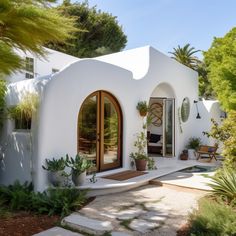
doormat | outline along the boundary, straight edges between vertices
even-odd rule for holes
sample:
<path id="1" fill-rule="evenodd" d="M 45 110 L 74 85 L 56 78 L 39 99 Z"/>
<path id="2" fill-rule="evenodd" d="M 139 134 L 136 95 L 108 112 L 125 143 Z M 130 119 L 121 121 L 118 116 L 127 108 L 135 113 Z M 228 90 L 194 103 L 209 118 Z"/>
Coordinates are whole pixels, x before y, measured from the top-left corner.
<path id="1" fill-rule="evenodd" d="M 110 179 L 120 181 L 122 181 L 136 177 L 146 174 L 146 172 L 138 171 L 131 170 L 127 170 L 127 171 L 120 172 L 115 174 L 113 174 L 106 176 L 101 177 L 103 178 Z"/>

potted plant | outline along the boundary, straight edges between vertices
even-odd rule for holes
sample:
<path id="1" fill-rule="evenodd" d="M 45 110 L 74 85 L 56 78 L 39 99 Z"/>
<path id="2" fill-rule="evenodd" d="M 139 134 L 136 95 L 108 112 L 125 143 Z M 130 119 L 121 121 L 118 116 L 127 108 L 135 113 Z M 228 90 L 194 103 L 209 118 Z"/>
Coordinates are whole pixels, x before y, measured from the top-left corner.
<path id="1" fill-rule="evenodd" d="M 181 154 L 180 155 L 180 160 L 188 160 L 188 150 L 183 150 Z"/>
<path id="2" fill-rule="evenodd" d="M 62 157 L 59 159 L 57 159 L 53 158 L 52 160 L 48 159 L 45 160 L 46 164 L 46 166 L 43 165 L 42 168 L 45 170 L 49 171 L 49 180 L 53 186 L 61 186 L 64 184 L 65 180 L 65 178 L 66 174 L 64 170 L 66 166 L 66 163 L 64 158 Z"/>
<path id="3" fill-rule="evenodd" d="M 136 107 L 136 108 L 139 112 L 140 116 L 145 117 L 147 114 L 148 110 L 148 106 L 146 101 L 140 101 L 140 103 L 139 101 Z"/>
<path id="4" fill-rule="evenodd" d="M 188 148 L 188 155 L 189 159 L 195 159 L 195 151 L 197 150 L 201 143 L 201 139 L 196 137 L 191 137 L 189 140 L 189 141 L 186 147 Z"/>
<path id="5" fill-rule="evenodd" d="M 70 156 L 66 155 L 66 166 L 70 167 L 72 171 L 72 180 L 76 187 L 77 186 L 81 185 L 85 182 L 86 178 L 86 172 L 88 169 L 92 167 L 92 162 L 86 159 L 86 157 L 81 155 L 82 154 L 77 154 L 75 158 L 69 157 Z"/>
<path id="6" fill-rule="evenodd" d="M 135 162 L 136 168 L 138 171 L 142 171 L 146 170 L 147 163 L 149 158 L 148 158 L 146 150 L 147 148 L 147 138 L 144 131 L 143 131 L 138 134 L 137 133 L 137 138 L 135 142 L 134 143 L 135 148 L 136 146 L 137 151 L 130 154 L 130 156 Z"/>

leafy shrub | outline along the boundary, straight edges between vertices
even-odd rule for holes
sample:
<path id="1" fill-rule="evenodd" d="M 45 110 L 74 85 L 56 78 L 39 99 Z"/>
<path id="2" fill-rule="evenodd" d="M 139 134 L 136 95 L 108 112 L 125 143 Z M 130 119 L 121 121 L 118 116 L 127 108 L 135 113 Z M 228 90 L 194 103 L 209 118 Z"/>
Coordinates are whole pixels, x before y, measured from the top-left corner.
<path id="1" fill-rule="evenodd" d="M 207 184 L 213 189 L 212 191 L 213 195 L 221 197 L 221 198 L 229 203 L 234 202 L 236 203 L 236 171 L 232 170 L 223 169 L 222 171 L 218 172 L 218 174 L 212 177 L 209 177 L 212 179 L 212 183 Z"/>
<path id="2" fill-rule="evenodd" d="M 29 210 L 29 208 L 31 204 L 31 195 L 33 191 L 33 185 L 27 182 L 22 185 L 17 181 L 12 185 L 6 186 L 1 186 L 0 189 L 0 199 L 6 203 L 6 205 L 8 205 L 11 210 Z"/>
<path id="3" fill-rule="evenodd" d="M 55 214 L 59 214 L 62 216 L 68 215 L 71 211 L 75 210 L 83 205 L 86 201 L 86 191 L 73 188 L 67 188 L 63 189 L 59 188 L 52 188 L 47 190 L 42 193 L 33 191 L 33 185 L 26 183 L 22 185 L 18 182 L 16 182 L 12 185 L 8 186 L 0 186 L 0 201 L 10 208 L 10 210 L 15 211 L 21 210 L 30 211 L 42 214 L 47 214 L 51 215 Z M 0 209 L 1 211 L 1 204 Z"/>
<path id="4" fill-rule="evenodd" d="M 214 201 L 207 199 L 202 199 L 199 203 L 199 209 L 193 212 L 190 216 L 190 232 L 191 236 L 229 236 L 236 235 L 236 216 L 235 212 L 232 207 L 226 205 L 222 203 L 218 203 Z"/>
<path id="5" fill-rule="evenodd" d="M 67 188 L 63 189 L 55 188 L 51 188 L 44 192 L 43 193 L 39 193 L 33 194 L 32 199 L 32 210 L 42 214 L 42 213 L 51 215 L 56 214 L 60 214 L 62 217 L 71 213 L 72 211 L 77 209 L 81 207 L 86 201 L 86 191 L 82 191 L 74 188 Z"/>
<path id="6" fill-rule="evenodd" d="M 219 141 L 223 143 L 223 150 L 222 154 L 225 158 L 225 160 L 223 164 L 227 169 L 236 169 L 236 111 L 232 111 L 228 112 L 228 117 L 224 120 L 222 124 L 220 125 L 215 121 L 212 118 L 212 127 L 210 132 L 204 132 L 204 134 L 215 139 L 219 142 Z"/>

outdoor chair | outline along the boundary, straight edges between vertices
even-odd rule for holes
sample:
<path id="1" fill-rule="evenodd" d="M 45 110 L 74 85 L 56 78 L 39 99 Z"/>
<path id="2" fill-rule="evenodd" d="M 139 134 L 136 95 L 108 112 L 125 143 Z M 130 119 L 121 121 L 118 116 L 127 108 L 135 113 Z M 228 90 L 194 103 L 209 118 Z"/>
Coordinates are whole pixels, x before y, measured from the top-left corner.
<path id="1" fill-rule="evenodd" d="M 196 150 L 197 158 L 198 161 L 201 157 L 205 156 L 206 158 L 206 156 L 210 158 L 210 160 L 211 162 L 213 158 L 217 161 L 216 157 L 216 153 L 218 146 L 216 145 L 214 146 L 200 145 L 197 151 Z"/>

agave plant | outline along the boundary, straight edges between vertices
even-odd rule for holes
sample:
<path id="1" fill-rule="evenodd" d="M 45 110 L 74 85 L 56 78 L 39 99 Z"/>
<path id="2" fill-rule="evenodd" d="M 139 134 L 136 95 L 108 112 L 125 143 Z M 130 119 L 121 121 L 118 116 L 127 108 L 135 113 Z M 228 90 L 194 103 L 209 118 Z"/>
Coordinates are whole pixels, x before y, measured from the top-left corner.
<path id="1" fill-rule="evenodd" d="M 63 171 L 65 169 L 66 165 L 66 163 L 63 157 L 59 158 L 61 159 L 57 159 L 53 158 L 52 160 L 48 159 L 45 160 L 46 164 L 46 166 L 43 165 L 42 168 L 45 170 L 53 172 L 59 171 Z"/>
<path id="2" fill-rule="evenodd" d="M 208 184 L 212 189 L 212 191 L 213 195 L 218 196 L 222 198 L 228 202 L 228 203 L 235 202 L 236 198 L 236 172 L 235 170 L 231 170 L 223 169 L 220 173 L 215 176 L 211 177 L 212 181 L 213 182 Z"/>
<path id="3" fill-rule="evenodd" d="M 92 162 L 91 161 L 86 159 L 86 157 L 81 155 L 82 154 L 78 154 L 74 157 L 76 158 L 69 157 L 68 153 L 66 156 L 66 166 L 70 167 L 74 172 L 78 175 L 84 172 L 93 166 Z"/>

